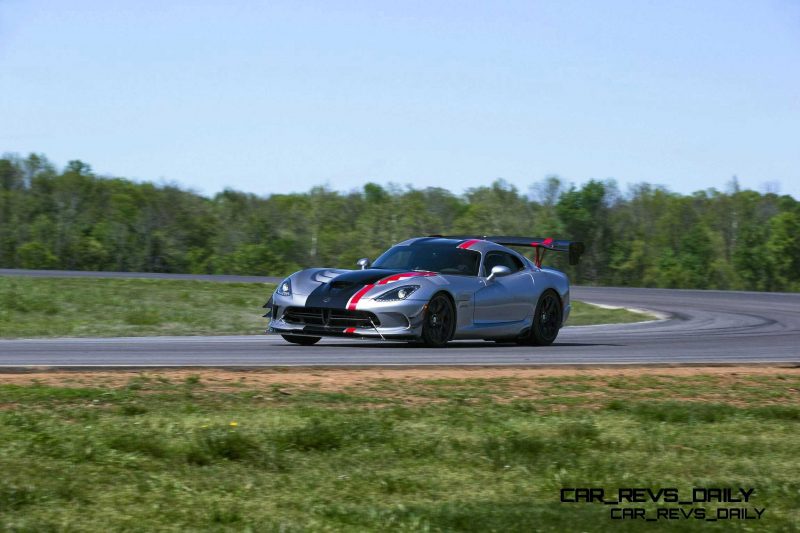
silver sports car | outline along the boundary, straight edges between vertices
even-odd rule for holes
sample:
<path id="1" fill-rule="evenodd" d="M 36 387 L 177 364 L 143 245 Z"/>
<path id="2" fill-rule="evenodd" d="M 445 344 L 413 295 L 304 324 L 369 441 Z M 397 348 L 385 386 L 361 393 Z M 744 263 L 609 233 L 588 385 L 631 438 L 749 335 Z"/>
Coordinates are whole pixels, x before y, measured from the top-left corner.
<path id="1" fill-rule="evenodd" d="M 322 336 L 356 337 L 416 341 L 432 347 L 440 347 L 454 339 L 478 339 L 515 342 L 533 345 L 547 345 L 553 342 L 570 312 L 569 282 L 565 273 L 540 266 L 545 250 L 568 252 L 570 264 L 576 264 L 585 247 L 582 243 L 538 238 L 492 236 L 475 237 L 465 236 L 447 237 L 434 236 L 410 239 L 393 246 L 372 263 L 367 258 L 359 260 L 360 270 L 313 268 L 296 272 L 281 282 L 265 306 L 271 319 L 268 332 L 282 335 L 289 342 L 304 345 L 315 344 Z M 535 259 L 532 261 L 507 246 L 522 246 L 535 248 Z"/>

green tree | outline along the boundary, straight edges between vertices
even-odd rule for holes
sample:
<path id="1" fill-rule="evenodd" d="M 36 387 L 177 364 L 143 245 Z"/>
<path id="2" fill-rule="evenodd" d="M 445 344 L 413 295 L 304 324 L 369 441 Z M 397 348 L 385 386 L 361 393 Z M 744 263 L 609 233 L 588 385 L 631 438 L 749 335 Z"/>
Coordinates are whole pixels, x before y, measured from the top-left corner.
<path id="1" fill-rule="evenodd" d="M 765 260 L 770 264 L 772 276 L 772 285 L 767 288 L 771 290 L 790 290 L 795 291 L 800 290 L 800 215 L 796 212 L 785 212 L 777 215 L 770 220 L 770 236 L 765 246 L 766 252 Z"/>
<path id="2" fill-rule="evenodd" d="M 43 243 L 36 241 L 32 241 L 21 245 L 17 250 L 18 258 L 17 263 L 21 268 L 34 269 L 50 269 L 55 268 L 58 264 L 58 258 Z"/>
<path id="3" fill-rule="evenodd" d="M 342 193 L 327 187 L 314 187 L 308 193 L 278 194 L 265 197 L 228 189 L 208 198 L 172 184 L 135 183 L 125 179 L 97 177 L 86 162 L 70 161 L 60 172 L 40 153 L 23 158 L 13 154 L 0 158 L 0 267 L 10 267 L 280 275 L 308 266 L 353 267 L 356 258 L 367 256 L 373 258 L 392 244 L 415 236 L 433 234 L 511 234 L 581 240 L 589 247 L 579 268 L 569 267 L 564 256 L 549 253 L 544 263 L 566 270 L 574 283 L 640 286 L 766 290 L 800 290 L 800 253 L 798 249 L 800 202 L 791 197 L 742 190 L 734 180 L 725 192 L 710 189 L 683 196 L 649 184 L 637 184 L 621 195 L 613 181 L 592 180 L 579 187 L 569 186 L 553 175 L 530 187 L 528 197 L 503 180 L 458 194 L 439 188 L 418 189 L 369 183 L 359 190 Z"/>

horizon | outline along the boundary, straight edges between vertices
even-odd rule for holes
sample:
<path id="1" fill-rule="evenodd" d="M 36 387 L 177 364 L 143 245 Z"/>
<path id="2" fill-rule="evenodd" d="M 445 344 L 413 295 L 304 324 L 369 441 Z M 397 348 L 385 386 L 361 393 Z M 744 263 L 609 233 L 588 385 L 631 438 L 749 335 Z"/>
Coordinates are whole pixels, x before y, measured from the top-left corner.
<path id="1" fill-rule="evenodd" d="M 591 181 L 600 182 L 606 185 L 612 185 L 623 197 L 628 198 L 635 193 L 636 188 L 646 186 L 684 196 L 691 196 L 698 193 L 715 192 L 726 194 L 745 191 L 752 191 L 764 195 L 789 196 L 797 200 L 793 195 L 781 192 L 775 183 L 767 183 L 760 189 L 743 186 L 737 176 L 733 176 L 721 187 L 712 186 L 685 192 L 676 191 L 665 184 L 642 182 L 621 184 L 613 178 L 586 180 L 580 183 L 569 181 L 558 175 L 549 175 L 530 182 L 526 186 L 521 187 L 502 178 L 496 178 L 488 182 L 457 191 L 437 186 L 417 186 L 395 182 L 380 183 L 372 181 L 366 181 L 359 185 L 348 189 L 338 189 L 327 184 L 318 184 L 310 185 L 304 190 L 296 190 L 288 192 L 278 192 L 260 193 L 234 187 L 228 187 L 211 193 L 199 190 L 175 180 L 155 179 L 136 179 L 121 175 L 96 172 L 90 162 L 81 160 L 69 160 L 79 162 L 85 165 L 92 176 L 101 179 L 121 179 L 137 184 L 150 184 L 160 187 L 176 187 L 184 191 L 210 199 L 228 190 L 241 193 L 254 195 L 261 198 L 267 198 L 273 195 L 298 195 L 307 194 L 317 188 L 343 195 L 363 193 L 365 185 L 376 184 L 391 194 L 402 193 L 411 190 L 422 191 L 428 189 L 443 189 L 456 196 L 463 197 L 472 190 L 492 187 L 497 183 L 507 189 L 512 189 L 530 201 L 537 201 L 536 196 L 542 192 L 536 190 L 539 185 L 543 188 L 547 181 L 553 178 L 559 180 L 561 187 L 559 192 L 566 192 L 572 187 L 579 189 Z M 15 153 L 2 153 L 0 157 L 16 159 L 21 161 L 31 156 L 43 158 L 46 163 L 52 165 L 58 173 L 66 172 L 69 162 L 60 166 L 42 153 L 31 153 L 26 156 Z"/>
<path id="2" fill-rule="evenodd" d="M 513 1 L 501 6 L 464 6 L 459 3 L 382 5 L 351 1 L 338 4 L 275 2 L 257 7 L 246 2 L 121 5 L 87 0 L 49 3 L 47 9 L 14 0 L 0 5 L 0 152 L 43 153 L 60 166 L 75 158 L 90 163 L 98 175 L 124 176 L 132 181 L 169 182 L 210 197 L 227 188 L 261 194 L 304 192 L 325 184 L 337 191 L 352 191 L 367 182 L 443 188 L 458 193 L 502 179 L 522 191 L 552 175 L 579 186 L 591 180 L 615 180 L 623 192 L 629 184 L 650 183 L 680 194 L 710 189 L 723 190 L 735 175 L 742 188 L 800 197 L 800 153 L 795 145 L 800 131 L 800 31 L 800 5 L 784 0 L 735 5 L 721 0 L 645 6 L 632 0 L 617 0 L 599 5 Z"/>

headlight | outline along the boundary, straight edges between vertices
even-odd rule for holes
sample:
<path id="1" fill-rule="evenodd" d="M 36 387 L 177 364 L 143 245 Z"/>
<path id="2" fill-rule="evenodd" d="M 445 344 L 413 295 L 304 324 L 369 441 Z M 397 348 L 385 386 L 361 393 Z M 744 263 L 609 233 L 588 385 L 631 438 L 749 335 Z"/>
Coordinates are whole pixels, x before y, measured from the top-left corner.
<path id="1" fill-rule="evenodd" d="M 421 287 L 418 285 L 407 285 L 389 291 L 377 297 L 376 300 L 381 301 L 390 301 L 403 300 L 407 299 L 410 295 Z"/>
<path id="2" fill-rule="evenodd" d="M 291 296 L 292 292 L 291 287 L 291 280 L 287 279 L 280 283 L 275 293 L 282 296 Z"/>

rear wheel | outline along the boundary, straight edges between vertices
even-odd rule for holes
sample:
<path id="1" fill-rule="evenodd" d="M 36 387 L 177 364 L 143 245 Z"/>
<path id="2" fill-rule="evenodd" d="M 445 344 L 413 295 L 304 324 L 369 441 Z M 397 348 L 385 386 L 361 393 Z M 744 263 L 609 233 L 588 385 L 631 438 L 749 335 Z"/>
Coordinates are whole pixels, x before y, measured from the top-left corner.
<path id="1" fill-rule="evenodd" d="M 449 298 L 441 293 L 434 296 L 428 304 L 425 314 L 422 331 L 422 340 L 425 345 L 429 347 L 444 347 L 452 337 L 454 333 L 456 322 L 455 310 Z"/>
<path id="2" fill-rule="evenodd" d="M 322 338 L 320 337 L 311 337 L 295 335 L 281 335 L 283 339 L 291 343 L 308 346 L 315 344 Z"/>
<path id="3" fill-rule="evenodd" d="M 544 346 L 552 344 L 556 338 L 561 327 L 562 315 L 562 311 L 560 299 L 555 291 L 547 290 L 542 294 L 536 308 L 532 325 L 529 334 L 519 341 L 523 344 Z"/>

